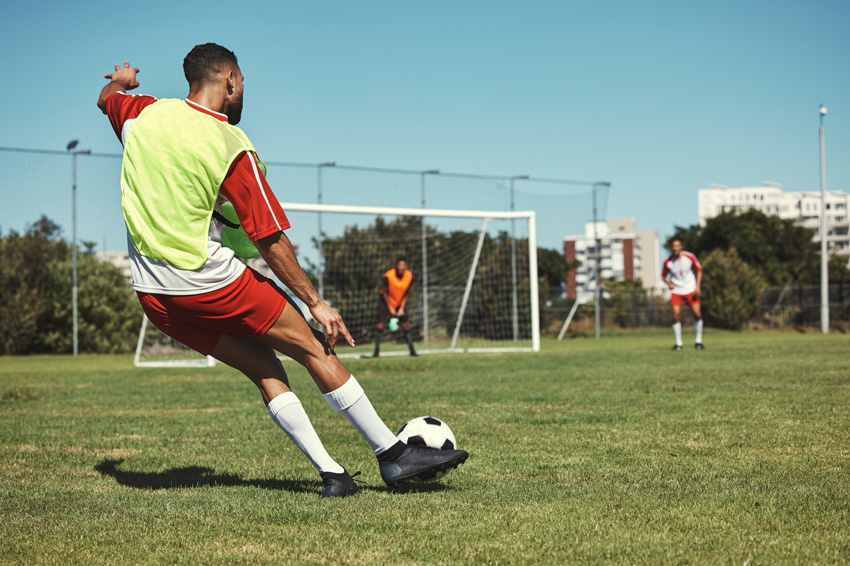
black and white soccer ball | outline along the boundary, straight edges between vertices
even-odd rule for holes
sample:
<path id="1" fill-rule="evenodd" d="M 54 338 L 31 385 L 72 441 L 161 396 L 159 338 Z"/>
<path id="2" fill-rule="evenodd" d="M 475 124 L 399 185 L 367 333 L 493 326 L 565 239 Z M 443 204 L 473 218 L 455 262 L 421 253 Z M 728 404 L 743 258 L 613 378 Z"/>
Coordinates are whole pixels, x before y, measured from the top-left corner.
<path id="1" fill-rule="evenodd" d="M 424 447 L 441 450 L 452 450 L 457 449 L 457 443 L 453 433 L 447 424 L 436 418 L 429 416 L 423 416 L 410 420 L 401 427 L 397 434 L 398 439 L 409 445 Z M 420 481 L 429 481 L 438 479 L 444 476 L 449 471 L 432 471 L 429 476 L 420 475 L 416 479 Z"/>
<path id="2" fill-rule="evenodd" d="M 397 433 L 397 437 L 406 444 L 443 450 L 453 450 L 457 449 L 457 443 L 454 434 L 446 423 L 436 418 L 429 416 L 423 416 L 411 420 L 404 424 Z"/>

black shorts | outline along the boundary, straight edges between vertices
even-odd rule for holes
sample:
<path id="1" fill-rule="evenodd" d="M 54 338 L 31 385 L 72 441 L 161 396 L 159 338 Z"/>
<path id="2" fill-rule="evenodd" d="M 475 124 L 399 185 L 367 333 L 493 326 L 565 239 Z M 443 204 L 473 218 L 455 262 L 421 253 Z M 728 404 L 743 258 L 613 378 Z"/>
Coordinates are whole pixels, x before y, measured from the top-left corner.
<path id="1" fill-rule="evenodd" d="M 377 319 L 378 324 L 385 323 L 389 320 L 390 316 L 389 308 L 382 297 L 379 301 Z M 404 314 L 399 317 L 399 322 L 407 322 L 410 320 L 405 312 Z"/>

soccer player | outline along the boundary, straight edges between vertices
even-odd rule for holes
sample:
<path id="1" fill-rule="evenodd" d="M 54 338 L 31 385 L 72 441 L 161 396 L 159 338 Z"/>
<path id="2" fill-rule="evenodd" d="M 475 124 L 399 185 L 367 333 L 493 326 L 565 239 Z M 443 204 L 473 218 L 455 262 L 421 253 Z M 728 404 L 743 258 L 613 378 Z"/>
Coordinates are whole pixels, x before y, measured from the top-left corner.
<path id="1" fill-rule="evenodd" d="M 245 374 L 259 389 L 271 417 L 316 467 L 323 481 L 322 497 L 353 495 L 359 489 L 348 472 L 327 453 L 289 382 L 275 350 L 305 366 L 329 405 L 352 424 L 376 454 L 383 480 L 391 487 L 437 470 L 453 469 L 467 459 L 467 452 L 430 450 L 404 445 L 384 424 L 355 378 L 342 366 L 333 349 L 339 337 L 353 347 L 354 343 L 340 315 L 322 300 L 299 265 L 292 245 L 283 231 L 291 226 L 265 178 L 265 169 L 249 139 L 238 127 L 243 107 L 243 76 L 234 53 L 212 43 L 194 47 L 182 63 L 190 91 L 185 101 L 127 94 L 138 86 L 137 71 L 126 62 L 104 77 L 110 81 L 101 91 L 98 102 L 124 147 L 121 180 L 123 216 L 127 227 L 133 286 L 148 318 L 163 332 L 205 355 L 211 355 Z M 226 201 L 232 203 L 241 224 L 277 277 L 303 302 L 326 332 L 312 331 L 296 305 L 278 286 L 238 261 L 231 250 L 221 245 L 222 222 L 219 207 Z"/>
<path id="2" fill-rule="evenodd" d="M 671 290 L 671 306 L 674 323 L 673 328 L 675 339 L 674 351 L 681 351 L 683 347 L 682 339 L 681 312 L 683 301 L 689 305 L 695 319 L 695 349 L 704 350 L 702 342 L 703 320 L 701 315 L 700 292 L 702 277 L 702 269 L 697 257 L 692 253 L 683 250 L 682 240 L 674 239 L 671 243 L 672 254 L 663 262 L 662 278 Z"/>
<path id="3" fill-rule="evenodd" d="M 397 258 L 395 267 L 387 271 L 382 277 L 382 286 L 379 292 L 380 296 L 378 305 L 377 326 L 375 337 L 375 348 L 373 357 L 378 357 L 383 336 L 383 331 L 390 317 L 396 317 L 403 327 L 411 356 L 418 356 L 414 348 L 410 321 L 405 309 L 407 303 L 413 276 L 411 271 L 407 269 L 407 263 L 406 258 Z"/>

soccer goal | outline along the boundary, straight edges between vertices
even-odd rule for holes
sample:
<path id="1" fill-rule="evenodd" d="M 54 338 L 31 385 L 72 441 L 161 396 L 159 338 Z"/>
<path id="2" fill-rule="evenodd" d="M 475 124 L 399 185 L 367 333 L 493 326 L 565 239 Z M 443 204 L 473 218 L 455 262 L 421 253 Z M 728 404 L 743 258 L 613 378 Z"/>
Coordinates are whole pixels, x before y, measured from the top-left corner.
<path id="1" fill-rule="evenodd" d="M 540 347 L 535 215 L 534 211 L 511 212 L 446 210 L 281 203 L 293 228 L 286 232 L 295 246 L 299 261 L 324 299 L 340 313 L 356 343 L 354 350 L 343 345 L 336 348 L 339 357 L 357 357 L 370 354 L 374 348 L 379 290 L 384 273 L 393 268 L 397 259 L 404 257 L 414 276 L 406 309 L 418 354 L 479 352 L 538 351 Z M 214 365 L 215 361 L 196 353 L 165 336 L 144 319 L 136 353 L 137 367 L 200 367 Z M 403 329 L 392 332 L 385 328 L 380 356 L 408 355 Z M 302 309 L 312 324 L 308 310 Z"/>
<path id="2" fill-rule="evenodd" d="M 374 346 L 379 290 L 384 273 L 393 268 L 398 258 L 405 258 L 414 276 L 406 309 L 418 353 L 518 351 L 538 351 L 540 346 L 535 219 L 534 211 L 510 212 L 367 207 L 294 203 L 281 203 L 293 227 L 290 236 L 297 247 L 299 258 L 322 296 L 341 314 L 357 345 L 353 352 L 348 348 L 337 348 L 340 356 L 368 355 Z M 380 355 L 408 355 L 403 331 L 385 332 Z"/>

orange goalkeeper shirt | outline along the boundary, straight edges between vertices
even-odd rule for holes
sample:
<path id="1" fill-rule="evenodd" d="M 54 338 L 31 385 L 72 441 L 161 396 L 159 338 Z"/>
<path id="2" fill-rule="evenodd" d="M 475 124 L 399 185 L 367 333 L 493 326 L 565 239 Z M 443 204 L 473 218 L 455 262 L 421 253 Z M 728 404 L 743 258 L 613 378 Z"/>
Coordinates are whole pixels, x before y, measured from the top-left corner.
<path id="1" fill-rule="evenodd" d="M 397 277 L 395 267 L 385 272 L 384 277 L 388 284 L 387 297 L 388 304 L 393 308 L 398 308 L 400 305 L 412 282 L 412 272 L 406 269 L 400 278 Z"/>

